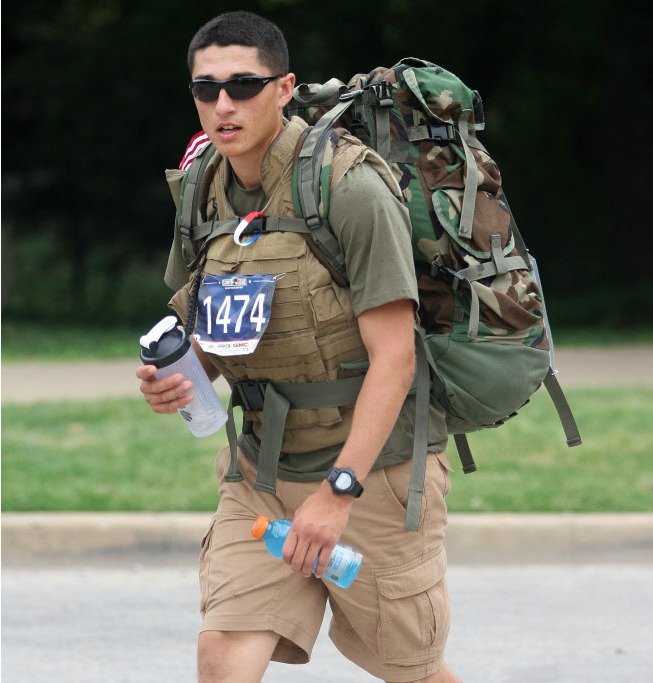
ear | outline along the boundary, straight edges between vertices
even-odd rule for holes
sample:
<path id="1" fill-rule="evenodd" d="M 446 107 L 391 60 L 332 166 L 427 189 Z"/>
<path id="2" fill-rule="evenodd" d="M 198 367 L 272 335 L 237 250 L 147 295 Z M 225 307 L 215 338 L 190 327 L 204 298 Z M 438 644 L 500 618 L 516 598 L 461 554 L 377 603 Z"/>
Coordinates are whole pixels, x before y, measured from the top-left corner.
<path id="1" fill-rule="evenodd" d="M 294 88 L 296 79 L 295 74 L 289 73 L 278 80 L 279 86 L 279 103 L 282 109 L 288 104 L 292 98 Z"/>

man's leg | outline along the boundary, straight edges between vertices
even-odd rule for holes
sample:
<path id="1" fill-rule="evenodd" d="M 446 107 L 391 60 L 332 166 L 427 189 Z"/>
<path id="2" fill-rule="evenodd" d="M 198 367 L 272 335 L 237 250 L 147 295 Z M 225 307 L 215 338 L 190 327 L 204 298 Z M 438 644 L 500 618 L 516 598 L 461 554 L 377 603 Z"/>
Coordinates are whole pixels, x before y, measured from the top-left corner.
<path id="1" fill-rule="evenodd" d="M 413 681 L 412 683 L 462 683 L 460 678 L 454 674 L 454 672 L 445 664 L 440 670 L 430 676 Z M 386 681 L 386 683 L 394 683 L 391 681 Z"/>
<path id="2" fill-rule="evenodd" d="M 280 636 L 272 631 L 205 631 L 200 634 L 198 642 L 198 667 L 199 683 L 260 683 Z"/>

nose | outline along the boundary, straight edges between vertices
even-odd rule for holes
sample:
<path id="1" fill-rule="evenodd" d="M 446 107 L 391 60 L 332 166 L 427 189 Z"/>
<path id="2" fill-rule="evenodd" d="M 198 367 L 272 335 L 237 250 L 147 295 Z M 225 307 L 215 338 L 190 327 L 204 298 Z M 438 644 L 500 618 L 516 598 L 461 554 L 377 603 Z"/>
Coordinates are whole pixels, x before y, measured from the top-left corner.
<path id="1" fill-rule="evenodd" d="M 232 111 L 235 109 L 234 101 L 229 96 L 225 88 L 222 88 L 219 92 L 217 100 L 215 102 L 215 109 L 217 113 L 222 113 Z"/>

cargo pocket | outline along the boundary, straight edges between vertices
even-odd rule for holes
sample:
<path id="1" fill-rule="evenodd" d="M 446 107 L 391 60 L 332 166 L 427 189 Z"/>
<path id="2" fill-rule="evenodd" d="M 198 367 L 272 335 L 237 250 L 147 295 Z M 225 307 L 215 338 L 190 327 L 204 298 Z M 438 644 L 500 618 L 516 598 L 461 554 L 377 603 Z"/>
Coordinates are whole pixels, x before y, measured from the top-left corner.
<path id="1" fill-rule="evenodd" d="M 449 628 L 449 601 L 444 577 L 447 565 L 445 551 L 441 549 L 429 557 L 376 575 L 380 609 L 380 618 L 378 634 L 380 655 L 383 663 L 409 665 L 424 664 L 437 658 L 445 645 Z"/>
<path id="2" fill-rule="evenodd" d="M 199 568 L 199 579 L 201 595 L 200 602 L 200 611 L 203 617 L 206 610 L 207 601 L 209 596 L 210 563 L 208 556 L 211 544 L 212 534 L 216 520 L 213 514 L 209 527 L 203 537 L 200 545 Z"/>

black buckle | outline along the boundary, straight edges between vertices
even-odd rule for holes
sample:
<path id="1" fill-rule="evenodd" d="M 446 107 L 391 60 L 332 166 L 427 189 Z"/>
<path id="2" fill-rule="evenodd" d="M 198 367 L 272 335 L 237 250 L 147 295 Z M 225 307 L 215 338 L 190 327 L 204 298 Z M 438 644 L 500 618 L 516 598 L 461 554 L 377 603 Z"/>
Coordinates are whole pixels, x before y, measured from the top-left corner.
<path id="1" fill-rule="evenodd" d="M 259 412 L 263 410 L 265 394 L 265 390 L 267 386 L 267 381 L 239 381 L 234 384 L 232 389 L 235 398 L 234 405 L 241 406 L 244 410 Z"/>
<path id="2" fill-rule="evenodd" d="M 181 233 L 182 238 L 187 239 L 191 239 L 192 229 L 192 227 L 179 224 L 178 224 L 180 235 Z"/>
<path id="3" fill-rule="evenodd" d="M 244 235 L 248 235 L 262 233 L 266 232 L 266 226 L 267 216 L 261 216 L 253 219 L 245 228 L 242 233 Z M 242 220 L 242 217 L 239 219 Z"/>
<path id="4" fill-rule="evenodd" d="M 445 266 L 437 261 L 431 262 L 430 274 L 434 279 L 438 279 L 451 287 L 456 288 L 464 279 L 455 271 Z"/>
<path id="5" fill-rule="evenodd" d="M 427 123 L 426 126 L 429 135 L 429 139 L 440 143 L 447 144 L 455 142 L 456 136 L 455 127 L 451 124 L 446 123 L 437 125 Z"/>
<path id="6" fill-rule="evenodd" d="M 360 138 L 364 135 L 367 140 L 369 140 L 370 133 L 367 127 L 363 121 L 355 118 L 351 120 L 349 127 L 352 133 L 356 136 Z"/>

